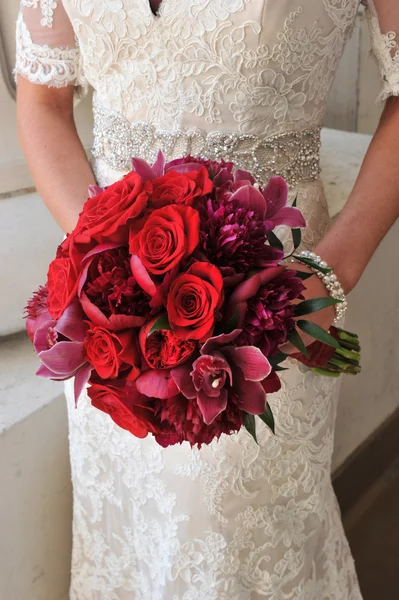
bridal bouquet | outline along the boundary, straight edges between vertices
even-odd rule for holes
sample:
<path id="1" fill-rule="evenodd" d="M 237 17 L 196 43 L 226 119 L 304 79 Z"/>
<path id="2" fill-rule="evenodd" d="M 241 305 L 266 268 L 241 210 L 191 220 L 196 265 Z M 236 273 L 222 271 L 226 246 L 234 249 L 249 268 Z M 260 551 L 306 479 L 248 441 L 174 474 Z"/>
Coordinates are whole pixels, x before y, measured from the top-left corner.
<path id="1" fill-rule="evenodd" d="M 105 189 L 93 186 L 74 230 L 58 247 L 56 256 L 49 266 L 47 283 L 36 291 L 26 307 L 27 329 L 41 363 L 37 375 L 57 380 L 73 378 L 76 403 L 85 385 L 93 406 L 107 413 L 118 425 L 140 438 L 152 433 L 160 445 L 167 446 L 187 440 L 191 445 L 209 444 L 216 436 L 238 432 L 244 425 L 256 440 L 256 415 L 274 431 L 273 415 L 267 397 L 281 387 L 278 373 L 286 356 L 278 350 L 288 340 L 299 350 L 295 357 L 320 374 L 336 376 L 342 371 L 359 372 L 359 348 L 357 336 L 331 327 L 330 334 L 302 316 L 338 302 L 331 298 L 303 300 L 304 280 L 310 274 L 294 270 L 281 262 L 287 257 L 274 229 L 282 225 L 292 228 L 295 249 L 299 246 L 305 222 L 297 206 L 287 206 L 288 192 L 285 180 L 274 176 L 263 189 L 247 171 L 235 169 L 233 163 L 208 161 L 189 156 L 166 163 L 161 151 L 153 166 L 134 158 L 132 171 Z M 306 350 L 297 328 L 313 336 L 316 341 Z M 311 259 L 303 261 L 318 267 Z"/>

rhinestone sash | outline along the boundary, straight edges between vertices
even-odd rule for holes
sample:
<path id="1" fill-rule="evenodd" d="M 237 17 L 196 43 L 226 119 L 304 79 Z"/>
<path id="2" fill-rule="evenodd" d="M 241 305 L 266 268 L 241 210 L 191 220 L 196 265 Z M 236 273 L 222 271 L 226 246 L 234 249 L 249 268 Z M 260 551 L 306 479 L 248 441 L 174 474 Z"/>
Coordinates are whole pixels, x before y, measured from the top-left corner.
<path id="1" fill-rule="evenodd" d="M 319 174 L 320 128 L 310 129 L 271 136 L 265 136 L 222 131 L 207 133 L 199 129 L 185 130 L 159 130 L 149 123 L 144 121 L 130 122 L 118 112 L 105 110 L 97 102 L 93 100 L 94 128 L 94 140 L 92 151 L 93 157 L 100 158 L 112 168 L 121 171 L 128 171 L 131 167 L 131 156 L 143 158 L 150 163 L 155 161 L 159 148 L 163 151 L 167 160 L 184 156 L 188 154 L 214 160 L 223 159 L 234 162 L 237 167 L 247 170 L 261 183 L 266 183 L 271 176 L 278 175 L 284 177 L 290 186 L 295 186 L 299 181 L 316 180 Z"/>

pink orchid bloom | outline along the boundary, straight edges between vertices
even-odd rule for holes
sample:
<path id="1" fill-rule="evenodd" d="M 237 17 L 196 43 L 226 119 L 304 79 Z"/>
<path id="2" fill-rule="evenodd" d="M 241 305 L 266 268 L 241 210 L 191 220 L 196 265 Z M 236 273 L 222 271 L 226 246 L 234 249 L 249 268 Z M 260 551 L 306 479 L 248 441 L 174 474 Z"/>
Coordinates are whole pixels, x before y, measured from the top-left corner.
<path id="1" fill-rule="evenodd" d="M 159 150 L 156 160 L 151 167 L 145 160 L 138 158 L 132 158 L 132 170 L 136 172 L 141 176 L 144 181 L 151 180 L 155 179 L 164 175 L 165 173 L 165 156 L 161 150 Z"/>
<path id="2" fill-rule="evenodd" d="M 271 178 L 263 191 L 263 196 L 266 202 L 266 211 L 265 218 L 268 222 L 270 229 L 274 229 L 278 226 L 283 225 L 293 228 L 305 228 L 307 224 L 300 210 L 291 206 L 287 206 L 288 196 L 288 187 L 286 181 L 281 177 L 276 176 Z"/>
<path id="3" fill-rule="evenodd" d="M 306 223 L 300 211 L 294 207 L 287 206 L 288 196 L 288 189 L 287 184 L 282 177 L 272 177 L 262 193 L 259 189 L 252 184 L 248 184 L 244 178 L 248 175 L 244 174 L 240 174 L 236 183 L 243 184 L 234 192 L 230 198 L 231 201 L 235 201 L 237 205 L 254 211 L 260 218 L 265 220 L 269 229 L 272 230 L 278 226 L 283 225 L 293 228 L 302 228 L 306 227 Z"/>
<path id="4" fill-rule="evenodd" d="M 85 360 L 83 352 L 83 344 L 86 329 L 85 316 L 78 301 L 74 300 L 65 310 L 62 316 L 56 321 L 47 313 L 47 320 L 43 312 L 37 322 L 37 326 L 34 332 L 33 339 L 35 350 L 41 362 L 36 374 L 42 377 L 60 381 L 75 377 L 74 386 L 75 403 L 76 402 L 89 378 L 93 367 Z"/>
<path id="5" fill-rule="evenodd" d="M 171 374 L 175 383 L 182 394 L 189 399 L 196 399 L 205 423 L 210 425 L 218 415 L 225 410 L 229 401 L 234 402 L 239 405 L 240 409 L 250 414 L 262 414 L 266 409 L 266 391 L 262 383 L 271 373 L 272 368 L 269 362 L 259 349 L 253 346 L 236 347 L 231 344 L 240 334 L 242 330 L 238 329 L 229 334 L 223 334 L 209 339 L 202 347 L 200 352 L 201 356 L 192 364 L 188 362 L 171 370 Z"/>

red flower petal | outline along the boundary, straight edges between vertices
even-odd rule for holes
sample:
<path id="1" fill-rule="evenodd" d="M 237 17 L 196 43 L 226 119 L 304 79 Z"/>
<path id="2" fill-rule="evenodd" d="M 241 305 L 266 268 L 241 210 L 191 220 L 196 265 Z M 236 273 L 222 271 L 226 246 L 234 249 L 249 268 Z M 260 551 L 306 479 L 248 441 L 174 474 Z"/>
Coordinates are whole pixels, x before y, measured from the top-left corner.
<path id="1" fill-rule="evenodd" d="M 208 339 L 202 347 L 201 350 L 201 354 L 212 354 L 213 351 L 229 344 L 235 340 L 240 334 L 242 330 L 240 329 L 236 329 L 228 334 L 222 334 Z"/>
<path id="2" fill-rule="evenodd" d="M 265 413 L 266 405 L 267 401 L 266 397 L 266 393 L 261 383 L 250 381 L 245 379 L 241 371 L 238 368 L 234 373 L 234 389 L 238 396 L 241 409 L 248 413 L 256 415 Z"/>
<path id="3" fill-rule="evenodd" d="M 137 255 L 132 255 L 130 261 L 132 273 L 136 280 L 139 286 L 149 295 L 153 297 L 156 293 L 157 289 L 149 274 L 140 259 Z"/>
<path id="4" fill-rule="evenodd" d="M 263 388 L 267 394 L 270 393 L 274 393 L 280 390 L 281 388 L 281 381 L 276 372 L 276 371 L 273 370 L 268 377 L 264 379 L 261 383 Z"/>
<path id="5" fill-rule="evenodd" d="M 151 398 L 166 399 L 178 394 L 178 389 L 173 378 L 172 377 L 170 371 L 164 370 L 148 370 L 139 377 L 136 381 L 137 390 L 142 394 Z"/>
<path id="6" fill-rule="evenodd" d="M 292 228 L 305 228 L 307 225 L 305 220 L 301 212 L 297 208 L 293 207 L 284 207 L 279 211 L 270 219 L 273 223 L 274 227 L 282 225 Z"/>
<path id="7" fill-rule="evenodd" d="M 198 394 L 197 398 L 198 406 L 202 414 L 205 423 L 208 425 L 212 423 L 216 417 L 226 409 L 227 405 L 228 394 L 226 389 L 222 389 L 218 397 L 209 397 L 201 390 Z"/>
<path id="8" fill-rule="evenodd" d="M 73 342 L 63 341 L 57 343 L 50 349 L 39 353 L 38 357 L 45 366 L 56 374 L 68 377 L 73 375 L 86 361 L 83 355 L 82 343 L 78 342 Z"/>
<path id="9" fill-rule="evenodd" d="M 271 219 L 283 208 L 286 206 L 288 198 L 288 187 L 286 182 L 281 176 L 276 176 L 271 178 L 263 191 L 263 196 L 267 205 L 266 218 Z"/>
<path id="10" fill-rule="evenodd" d="M 63 314 L 58 321 L 55 328 L 57 332 L 69 339 L 76 342 L 83 342 L 85 336 L 85 332 L 87 328 L 84 322 L 85 316 L 80 304 L 79 301 L 74 301 L 66 308 Z"/>
<path id="11" fill-rule="evenodd" d="M 267 359 L 257 347 L 253 346 L 248 346 L 236 347 L 230 346 L 222 349 L 222 353 L 241 370 L 246 380 L 259 382 L 265 379 L 270 374 L 272 367 Z"/>
<path id="12" fill-rule="evenodd" d="M 75 407 L 81 394 L 84 387 L 88 381 L 93 368 L 89 363 L 87 363 L 81 367 L 75 375 L 74 382 L 74 391 Z"/>
<path id="13" fill-rule="evenodd" d="M 197 394 L 191 377 L 192 365 L 190 364 L 185 364 L 171 370 L 171 374 L 178 388 L 183 395 L 188 399 L 192 399 L 196 398 Z"/>
<path id="14" fill-rule="evenodd" d="M 265 217 L 267 204 L 264 197 L 261 192 L 251 185 L 249 185 L 240 187 L 236 192 L 234 192 L 230 198 L 230 202 L 234 202 L 238 205 L 244 208 L 253 210 L 262 220 Z"/>

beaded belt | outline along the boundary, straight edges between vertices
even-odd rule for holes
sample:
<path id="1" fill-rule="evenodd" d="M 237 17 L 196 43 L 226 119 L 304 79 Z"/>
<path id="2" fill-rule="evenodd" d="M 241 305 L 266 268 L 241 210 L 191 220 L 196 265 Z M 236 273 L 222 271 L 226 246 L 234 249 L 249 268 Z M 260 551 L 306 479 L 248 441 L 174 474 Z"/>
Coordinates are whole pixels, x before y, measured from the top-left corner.
<path id="1" fill-rule="evenodd" d="M 319 171 L 320 128 L 310 129 L 270 136 L 255 135 L 234 132 L 218 131 L 207 133 L 201 130 L 159 130 L 146 121 L 130 122 L 119 113 L 103 109 L 94 102 L 93 106 L 94 120 L 94 141 L 92 149 L 93 156 L 101 159 L 112 168 L 121 171 L 128 171 L 131 167 L 131 156 L 143 158 L 150 163 L 155 161 L 159 148 L 163 151 L 168 161 L 189 154 L 207 159 L 232 161 L 238 167 L 249 171 L 261 183 L 265 183 L 272 175 L 279 175 L 285 178 L 289 186 L 294 186 L 300 181 L 317 179 Z"/>

